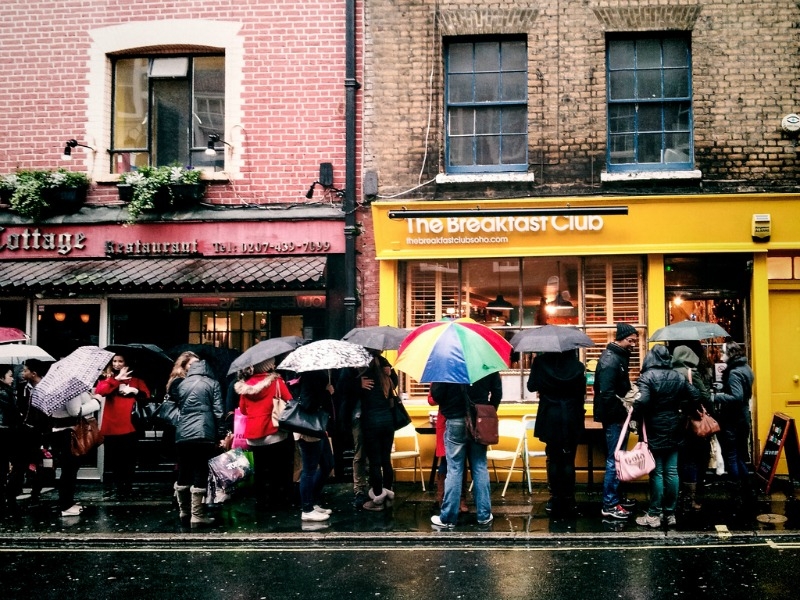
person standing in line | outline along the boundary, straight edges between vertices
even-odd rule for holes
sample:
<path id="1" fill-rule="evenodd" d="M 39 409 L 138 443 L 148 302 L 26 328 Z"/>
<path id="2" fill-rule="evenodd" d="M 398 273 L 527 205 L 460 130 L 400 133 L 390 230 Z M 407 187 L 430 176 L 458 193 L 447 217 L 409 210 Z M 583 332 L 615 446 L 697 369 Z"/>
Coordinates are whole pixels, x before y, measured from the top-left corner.
<path id="1" fill-rule="evenodd" d="M 15 448 L 20 441 L 19 434 L 21 423 L 21 416 L 17 409 L 15 394 L 13 367 L 8 364 L 0 365 L 0 517 L 16 511 L 16 493 L 10 484 L 9 467 Z"/>
<path id="2" fill-rule="evenodd" d="M 566 516 L 576 513 L 575 492 L 575 458 L 578 442 L 584 430 L 586 383 L 584 364 L 580 362 L 576 349 L 564 352 L 553 352 L 538 354 L 534 359 L 527 384 L 528 391 L 539 393 L 539 406 L 535 423 L 534 436 L 545 443 L 547 462 L 547 474 L 551 495 L 545 510 L 553 516 Z"/>
<path id="3" fill-rule="evenodd" d="M 185 524 L 185 515 L 189 514 L 188 506 L 190 502 L 190 527 L 199 527 L 212 524 L 214 520 L 205 514 L 204 501 L 207 493 L 209 469 L 208 462 L 215 454 L 219 441 L 224 437 L 223 404 L 221 389 L 212 369 L 204 360 L 189 361 L 186 378 L 176 380 L 170 388 L 170 396 L 180 406 L 180 415 L 175 434 L 175 442 L 178 472 L 177 484 L 175 488 L 182 522 Z"/>
<path id="4" fill-rule="evenodd" d="M 353 505 L 355 509 L 362 509 L 364 504 L 370 500 L 369 495 L 367 455 L 364 447 L 362 409 L 359 374 L 363 369 L 353 368 L 345 368 L 340 371 L 339 378 L 335 386 L 340 400 L 338 413 L 341 420 L 340 424 L 343 434 L 352 436 L 353 444 Z"/>
<path id="5" fill-rule="evenodd" d="M 328 431 L 319 438 L 301 434 L 293 434 L 300 449 L 302 464 L 300 479 L 301 521 L 327 521 L 333 511 L 322 506 L 322 491 L 330 473 L 334 466 L 334 459 Z M 331 381 L 331 371 L 326 369 L 305 372 L 300 375 L 298 401 L 303 410 L 310 413 L 322 410 L 332 414 L 332 397 L 336 391 Z M 335 425 L 330 419 L 328 426 L 329 432 Z"/>
<path id="6" fill-rule="evenodd" d="M 362 506 L 365 511 L 382 511 L 386 505 L 390 505 L 394 498 L 394 473 L 391 461 L 391 454 L 394 437 L 394 426 L 391 407 L 393 401 L 399 402 L 395 390 L 398 383 L 398 377 L 388 360 L 382 356 L 381 351 L 367 348 L 373 358 L 368 366 L 356 372 L 347 391 L 348 395 L 358 397 L 361 408 L 361 430 L 364 448 L 368 464 L 369 480 L 369 499 Z"/>
<path id="7" fill-rule="evenodd" d="M 495 372 L 470 385 L 451 383 L 432 383 L 431 394 L 440 411 L 446 418 L 444 439 L 447 463 L 447 472 L 445 480 L 445 491 L 440 514 L 431 516 L 431 522 L 435 528 L 454 529 L 458 519 L 465 464 L 468 458 L 473 482 L 473 492 L 479 525 L 489 525 L 494 519 L 491 511 L 490 482 L 486 455 L 487 447 L 472 440 L 467 432 L 466 415 L 468 408 L 467 395 L 472 403 L 492 404 L 497 409 L 502 399 L 502 384 L 499 374 Z"/>
<path id="8" fill-rule="evenodd" d="M 733 341 L 723 344 L 721 360 L 727 365 L 722 375 L 722 382 L 714 384 L 715 390 L 713 400 L 718 409 L 718 419 L 721 430 L 718 436 L 726 468 L 734 486 L 735 498 L 742 499 L 752 498 L 753 490 L 750 484 L 747 463 L 750 457 L 751 416 L 750 403 L 753 391 L 754 374 L 740 345 Z"/>
<path id="9" fill-rule="evenodd" d="M 74 498 L 76 489 L 77 475 L 80 467 L 81 457 L 72 455 L 72 431 L 80 418 L 100 410 L 101 406 L 99 399 L 87 392 L 73 398 L 61 408 L 54 411 L 50 416 L 51 428 L 51 433 L 46 436 L 53 450 L 54 456 L 61 471 L 58 484 L 58 507 L 62 517 L 79 516 L 83 511 L 83 506 L 76 504 Z"/>
<path id="10" fill-rule="evenodd" d="M 630 517 L 631 513 L 629 509 L 635 507 L 635 502 L 622 497 L 619 490 L 620 483 L 617 477 L 614 456 L 614 449 L 622 432 L 622 427 L 628 414 L 622 400 L 632 388 L 629 376 L 629 365 L 631 350 L 638 344 L 638 334 L 635 328 L 626 323 L 617 323 L 616 328 L 615 340 L 609 343 L 600 356 L 595 373 L 593 405 L 593 421 L 602 423 L 606 442 L 606 458 L 601 515 L 608 518 L 624 520 Z M 627 433 L 622 446 L 627 447 Z"/>
<path id="11" fill-rule="evenodd" d="M 95 393 L 105 397 L 101 429 L 104 439 L 106 468 L 112 472 L 117 496 L 121 498 L 128 497 L 132 492 L 137 456 L 137 448 L 139 435 L 131 419 L 131 412 L 135 402 L 150 398 L 150 392 L 145 382 L 141 379 L 134 376 L 125 356 L 116 353 L 96 386 Z"/>
<path id="12" fill-rule="evenodd" d="M 679 471 L 681 490 L 681 507 L 684 512 L 697 511 L 701 509 L 701 501 L 702 489 L 710 453 L 710 439 L 700 437 L 694 434 L 691 428 L 686 428 L 685 435 L 685 442 L 679 450 Z M 693 349 L 688 344 L 675 346 L 672 352 L 672 368 L 686 378 L 699 391 L 702 408 L 711 414 L 713 410 L 710 400 L 710 392 L 699 369 L 701 359 Z M 688 415 L 691 420 L 693 412 Z M 702 347 L 698 350 L 702 352 Z"/>
<path id="13" fill-rule="evenodd" d="M 678 466 L 679 449 L 684 443 L 686 427 L 686 415 L 700 408 L 700 395 L 696 388 L 682 375 L 673 369 L 669 350 L 663 345 L 656 345 L 645 357 L 637 384 L 638 390 L 633 405 L 633 416 L 646 431 L 649 446 L 655 460 L 655 469 L 649 474 L 650 494 L 650 504 L 646 515 L 635 518 L 639 526 L 660 527 L 664 519 L 668 527 L 675 527 L 679 487 Z"/>
<path id="14" fill-rule="evenodd" d="M 257 510 L 267 510 L 271 508 L 285 508 L 291 504 L 293 485 L 294 453 L 294 440 L 287 432 L 279 430 L 274 407 L 280 398 L 285 402 L 291 401 L 291 394 L 283 379 L 275 370 L 275 360 L 271 358 L 253 366 L 251 375 L 235 383 L 234 388 L 239 395 L 239 409 L 245 417 L 245 425 L 244 436 L 250 449 L 253 453 L 254 467 L 254 482 Z"/>

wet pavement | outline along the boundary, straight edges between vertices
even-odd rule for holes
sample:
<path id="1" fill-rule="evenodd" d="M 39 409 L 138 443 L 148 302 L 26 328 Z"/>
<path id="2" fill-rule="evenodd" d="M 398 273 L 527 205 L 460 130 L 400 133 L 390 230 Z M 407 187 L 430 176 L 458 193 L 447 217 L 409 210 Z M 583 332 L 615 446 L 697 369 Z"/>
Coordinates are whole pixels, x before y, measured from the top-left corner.
<path id="1" fill-rule="evenodd" d="M 443 532 L 431 527 L 430 516 L 436 512 L 433 492 L 422 492 L 418 483 L 398 482 L 394 506 L 380 513 L 357 510 L 352 506 L 352 486 L 344 482 L 326 485 L 325 504 L 334 511 L 329 521 L 318 523 L 301 523 L 299 509 L 290 507 L 269 511 L 258 511 L 249 489 L 239 490 L 230 500 L 212 509 L 217 521 L 213 527 L 199 529 L 181 528 L 168 483 L 137 484 L 132 498 L 117 498 L 98 483 L 79 482 L 77 502 L 85 506 L 82 515 L 62 518 L 56 509 L 56 491 L 46 489 L 37 503 L 23 498 L 21 515 L 0 519 L 0 547 L 135 547 L 140 545 L 218 547 L 236 542 L 256 547 L 313 543 L 340 547 L 393 546 L 409 542 L 455 548 L 480 543 L 554 547 L 562 543 L 610 544 L 623 538 L 628 542 L 675 544 L 745 540 L 756 538 L 800 540 L 800 492 L 786 485 L 774 488 L 768 496 L 760 492 L 751 502 L 732 496 L 724 482 L 716 480 L 706 487 L 702 510 L 678 516 L 678 527 L 653 529 L 638 526 L 632 521 L 606 521 L 600 516 L 601 501 L 599 493 L 579 486 L 577 515 L 569 518 L 550 518 L 544 508 L 549 495 L 543 481 L 536 485 L 532 496 L 518 483 L 511 485 L 503 499 L 502 484 L 493 484 L 492 502 L 494 522 L 487 526 L 478 526 L 474 510 L 461 516 L 457 529 Z M 638 516 L 646 506 L 647 484 L 637 484 L 628 488 L 628 495 L 639 501 Z"/>

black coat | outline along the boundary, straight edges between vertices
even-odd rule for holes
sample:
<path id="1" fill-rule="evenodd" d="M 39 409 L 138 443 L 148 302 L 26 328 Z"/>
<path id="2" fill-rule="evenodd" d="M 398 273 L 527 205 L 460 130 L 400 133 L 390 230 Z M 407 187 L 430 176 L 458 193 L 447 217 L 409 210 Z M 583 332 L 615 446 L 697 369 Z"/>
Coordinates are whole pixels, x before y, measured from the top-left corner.
<path id="1" fill-rule="evenodd" d="M 546 444 L 554 444 L 560 447 L 575 448 L 584 429 L 586 383 L 584 365 L 578 359 L 575 351 L 560 353 L 545 353 L 537 356 L 533 362 L 526 388 L 532 392 L 538 392 L 539 404 L 535 423 L 534 436 Z"/>
<path id="2" fill-rule="evenodd" d="M 719 410 L 717 415 L 721 428 L 732 429 L 745 424 L 749 425 L 751 421 L 750 410 L 750 400 L 752 396 L 752 388 L 755 374 L 747 363 L 746 357 L 739 357 L 729 361 L 722 377 L 722 391 L 714 395 L 714 402 Z"/>
<path id="3" fill-rule="evenodd" d="M 186 377 L 172 386 L 175 392 L 171 397 L 180 407 L 180 417 L 176 428 L 175 443 L 208 441 L 215 442 L 223 437 L 223 402 L 220 386 L 211 367 L 203 360 L 194 363 L 189 367 Z"/>
<path id="4" fill-rule="evenodd" d="M 700 406 L 700 394 L 694 386 L 690 384 L 684 376 L 671 368 L 671 358 L 666 346 L 657 345 L 646 356 L 642 366 L 642 371 L 637 383 L 639 391 L 633 406 L 633 419 L 640 421 L 643 417 L 649 446 L 655 450 L 668 450 L 677 449 L 683 442 L 685 438 L 686 419 L 687 411 L 691 410 L 693 414 Z"/>
<path id="5" fill-rule="evenodd" d="M 502 400 L 502 381 L 498 373 L 493 373 L 470 385 L 453 383 L 432 383 L 430 392 L 433 399 L 439 406 L 439 411 L 447 419 L 456 419 L 465 417 L 467 409 L 467 401 L 464 394 L 466 392 L 473 404 L 490 404 L 497 408 Z"/>
<path id="6" fill-rule="evenodd" d="M 621 399 L 631 390 L 631 383 L 629 377 L 629 365 L 630 353 L 614 342 L 608 344 L 599 359 L 595 372 L 593 406 L 593 417 L 595 422 L 602 422 L 604 426 L 624 422 L 627 416 L 627 412 Z"/>

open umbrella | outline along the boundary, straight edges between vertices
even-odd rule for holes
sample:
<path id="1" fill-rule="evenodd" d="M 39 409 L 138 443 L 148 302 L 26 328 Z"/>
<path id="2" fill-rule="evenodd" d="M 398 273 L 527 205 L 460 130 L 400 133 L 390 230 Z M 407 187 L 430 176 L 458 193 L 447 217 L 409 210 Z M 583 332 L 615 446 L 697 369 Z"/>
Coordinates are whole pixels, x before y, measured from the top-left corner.
<path id="1" fill-rule="evenodd" d="M 4 344 L 0 346 L 0 363 L 11 364 L 21 364 L 28 359 L 38 359 L 44 361 L 54 361 L 56 359 L 39 346 L 30 344 Z"/>
<path id="2" fill-rule="evenodd" d="M 114 344 L 106 346 L 105 349 L 116 354 L 120 354 L 125 357 L 132 374 L 146 381 L 153 392 L 159 387 L 165 384 L 173 365 L 173 360 L 157 345 L 146 343 L 132 343 L 128 344 Z"/>
<path id="3" fill-rule="evenodd" d="M 510 342 L 516 352 L 563 352 L 581 347 L 591 347 L 596 344 L 582 331 L 574 327 L 568 326 L 546 325 L 536 328 L 523 330 L 514 335 Z"/>
<path id="4" fill-rule="evenodd" d="M 717 338 L 726 338 L 731 335 L 718 324 L 701 322 L 697 321 L 686 320 L 663 327 L 655 331 L 649 339 L 650 342 L 663 341 L 678 341 L 701 340 Z"/>
<path id="5" fill-rule="evenodd" d="M 400 346 L 395 368 L 407 373 L 419 382 L 436 382 L 473 383 L 487 375 L 508 368 L 512 349 L 511 344 L 495 331 L 469 318 L 432 322 L 417 327 L 403 342 Z"/>
<path id="6" fill-rule="evenodd" d="M 284 337 L 271 338 L 260 342 L 249 348 L 231 363 L 227 373 L 229 375 L 280 355 L 289 353 L 304 344 L 305 340 L 297 336 L 282 336 Z"/>
<path id="7" fill-rule="evenodd" d="M 354 328 L 344 335 L 342 339 L 367 348 L 379 350 L 394 350 L 398 349 L 403 340 L 412 332 L 412 329 L 400 328 L 389 326 L 373 326 L 369 327 Z"/>
<path id="8" fill-rule="evenodd" d="M 345 341 L 329 339 L 324 339 L 303 345 L 292 351 L 276 368 L 298 373 L 317 370 L 367 366 L 372 361 L 372 356 L 364 347 Z"/>
<path id="9" fill-rule="evenodd" d="M 21 329 L 10 327 L 0 327 L 0 344 L 3 344 L 13 342 L 23 342 L 28 340 L 28 336 Z"/>
<path id="10" fill-rule="evenodd" d="M 68 401 L 82 393 L 91 391 L 94 387 L 98 377 L 113 357 L 114 353 L 96 346 L 81 346 L 70 354 L 56 362 L 34 388 L 31 395 L 31 404 L 46 414 L 50 415 L 56 410 L 64 406 Z"/>

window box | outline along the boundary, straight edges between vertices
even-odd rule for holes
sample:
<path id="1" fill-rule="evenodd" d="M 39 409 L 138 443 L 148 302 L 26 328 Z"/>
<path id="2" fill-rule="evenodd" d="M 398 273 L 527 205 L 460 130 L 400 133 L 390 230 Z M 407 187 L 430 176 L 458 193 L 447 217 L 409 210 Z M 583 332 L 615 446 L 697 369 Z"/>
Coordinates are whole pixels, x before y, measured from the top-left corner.
<path id="1" fill-rule="evenodd" d="M 1 188 L 6 195 L 10 193 L 9 202 L 14 211 L 35 221 L 57 214 L 71 214 L 77 212 L 85 202 L 89 185 L 89 180 L 87 175 L 62 169 L 55 171 L 20 171 L 12 175 L 3 176 Z"/>
<path id="2" fill-rule="evenodd" d="M 182 209 L 193 205 L 202 200 L 205 194 L 205 184 L 200 180 L 201 172 L 194 168 L 172 167 L 165 166 L 161 167 L 141 167 L 139 170 L 122 174 L 118 188 L 120 200 L 126 202 L 129 215 L 128 223 L 132 223 L 144 212 L 163 212 L 174 209 Z"/>

